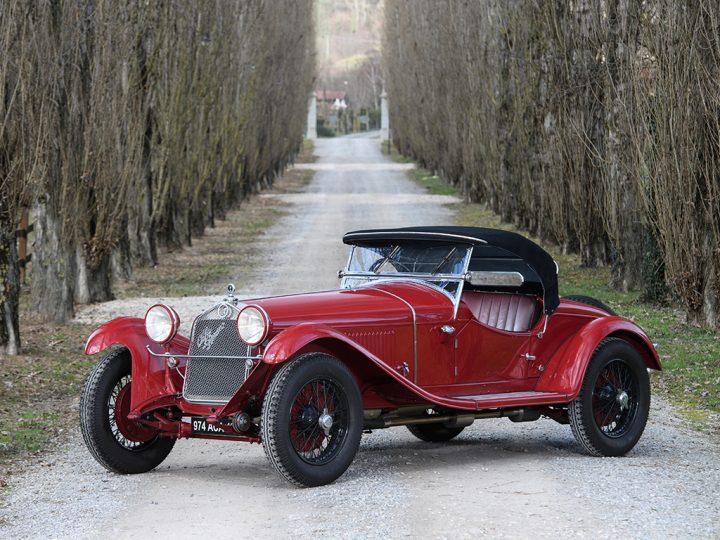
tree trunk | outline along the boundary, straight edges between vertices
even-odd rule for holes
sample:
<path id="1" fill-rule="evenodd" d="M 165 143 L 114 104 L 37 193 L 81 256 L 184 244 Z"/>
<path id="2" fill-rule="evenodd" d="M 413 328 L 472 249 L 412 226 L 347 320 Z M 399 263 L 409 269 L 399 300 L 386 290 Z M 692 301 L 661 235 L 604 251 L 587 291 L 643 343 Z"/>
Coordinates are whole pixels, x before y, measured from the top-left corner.
<path id="1" fill-rule="evenodd" d="M 714 264 L 710 263 L 711 267 L 707 274 L 709 276 L 703 291 L 703 324 L 716 329 L 720 327 L 720 299 L 718 296 L 718 290 L 720 290 L 720 284 L 717 275 L 717 270 Z"/>
<path id="2" fill-rule="evenodd" d="M 19 273 L 15 237 L 15 225 L 6 211 L 4 198 L 0 198 L 0 353 L 14 355 L 19 353 L 20 345 L 19 322 L 19 296 L 20 292 Z"/>
<path id="3" fill-rule="evenodd" d="M 145 178 L 141 180 L 131 188 L 133 195 L 131 199 L 135 201 L 132 211 L 128 212 L 128 239 L 132 264 L 139 266 L 155 266 L 157 262 L 157 247 L 154 220 L 153 222 L 152 185 L 149 171 Z"/>
<path id="4" fill-rule="evenodd" d="M 34 224 L 34 239 L 32 253 L 32 310 L 49 320 L 63 322 L 73 317 L 73 303 L 76 271 L 74 253 L 70 252 L 60 236 L 60 224 L 52 201 L 46 196 L 44 200 L 35 201 L 32 212 Z"/>
<path id="5" fill-rule="evenodd" d="M 113 277 L 126 282 L 132 278 L 132 262 L 129 239 L 126 233 L 119 240 L 117 245 L 110 256 L 110 264 Z M 127 227 L 124 228 L 127 232 Z"/>
<path id="6" fill-rule="evenodd" d="M 151 160 L 153 129 L 153 119 L 152 114 L 149 110 L 145 117 L 145 131 L 143 141 L 141 175 L 131 186 L 131 200 L 135 201 L 135 207 L 128 214 L 128 238 L 130 245 L 131 260 L 134 265 L 143 266 L 155 266 L 157 262 L 157 250 L 155 224 L 153 218 L 153 181 Z"/>
<path id="7" fill-rule="evenodd" d="M 75 302 L 83 304 L 106 301 L 113 299 L 111 287 L 111 269 L 110 256 L 105 254 L 96 265 L 89 265 L 82 246 L 77 246 L 75 254 L 76 278 L 74 296 Z"/>
<path id="8" fill-rule="evenodd" d="M 632 65 L 635 60 L 640 26 L 640 4 L 631 0 L 613 0 L 608 4 L 607 79 L 606 89 L 607 103 L 606 107 L 607 195 L 605 205 L 614 249 L 611 273 L 611 287 L 625 291 L 636 288 L 642 283 L 641 275 L 643 251 L 643 233 L 635 181 L 630 177 L 632 169 L 637 169 L 637 160 L 633 158 L 632 128 L 629 122 L 633 114 Z"/>

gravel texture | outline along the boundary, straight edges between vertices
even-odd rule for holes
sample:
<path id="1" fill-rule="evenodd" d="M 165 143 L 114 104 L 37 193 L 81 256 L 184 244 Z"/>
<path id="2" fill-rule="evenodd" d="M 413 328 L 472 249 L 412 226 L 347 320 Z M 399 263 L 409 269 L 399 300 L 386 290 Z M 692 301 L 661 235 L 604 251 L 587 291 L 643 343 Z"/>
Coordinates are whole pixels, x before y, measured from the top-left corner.
<path id="1" fill-rule="evenodd" d="M 24 474 L 15 476 L 7 507 L 0 511 L 0 518 L 9 523 L 0 528 L 0 538 L 146 538 L 150 536 L 182 538 L 316 536 L 346 538 L 428 537 L 437 538 L 470 538 L 484 535 L 501 538 L 568 538 L 582 535 L 598 538 L 720 538 L 720 445 L 689 428 L 664 401 L 654 398 L 648 428 L 636 449 L 625 458 L 593 458 L 582 455 L 568 428 L 547 420 L 517 425 L 503 419 L 478 421 L 449 444 L 420 443 L 402 427 L 365 434 L 353 466 L 334 484 L 310 490 L 291 487 L 272 472 L 260 446 L 218 441 L 180 440 L 166 462 L 153 472 L 135 477 L 110 474 L 93 461 L 76 432 Z M 353 137 L 317 141 L 318 170 L 305 195 L 277 196 L 279 204 L 293 204 L 293 212 L 270 228 L 258 278 L 237 286 L 244 297 L 336 287 L 335 271 L 344 264 L 347 251 L 339 240 L 344 232 L 357 228 L 449 223 L 453 217 L 442 204 L 452 199 L 427 195 L 405 178 L 405 173 L 380 155 L 378 139 Z M 101 322 L 120 314 L 142 315 L 154 299 L 114 301 L 82 310 L 79 320 Z M 185 322 L 218 297 L 164 299 L 176 306 Z"/>

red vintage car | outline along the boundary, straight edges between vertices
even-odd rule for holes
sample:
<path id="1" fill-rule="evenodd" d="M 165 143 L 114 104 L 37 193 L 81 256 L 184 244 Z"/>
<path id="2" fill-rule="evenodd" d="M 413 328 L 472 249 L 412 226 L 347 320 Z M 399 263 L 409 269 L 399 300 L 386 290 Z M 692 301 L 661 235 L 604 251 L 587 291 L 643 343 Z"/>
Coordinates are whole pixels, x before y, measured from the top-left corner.
<path id="1" fill-rule="evenodd" d="M 647 335 L 634 323 L 616 315 L 602 303 L 589 297 L 558 297 L 557 264 L 542 248 L 520 235 L 494 229 L 447 227 L 419 227 L 350 232 L 342 240 L 351 247 L 347 267 L 339 273 L 342 283 L 338 290 L 249 300 L 238 300 L 231 285 L 226 298 L 194 319 L 190 338 L 178 335 L 179 317 L 172 307 L 159 304 L 149 308 L 144 319 L 121 317 L 101 326 L 90 337 L 84 350 L 90 355 L 108 350 L 89 376 L 82 394 L 80 409 L 82 433 L 90 452 L 103 466 L 118 473 L 149 472 L 166 458 L 178 438 L 203 438 L 262 443 L 270 463 L 286 480 L 301 486 L 322 486 L 340 477 L 355 457 L 363 431 L 404 425 L 422 441 L 447 442 L 477 419 L 505 417 L 514 422 L 534 421 L 544 416 L 570 426 L 582 449 L 595 456 L 620 456 L 634 448 L 644 430 L 650 405 L 649 369 L 661 370 L 659 358 Z"/>

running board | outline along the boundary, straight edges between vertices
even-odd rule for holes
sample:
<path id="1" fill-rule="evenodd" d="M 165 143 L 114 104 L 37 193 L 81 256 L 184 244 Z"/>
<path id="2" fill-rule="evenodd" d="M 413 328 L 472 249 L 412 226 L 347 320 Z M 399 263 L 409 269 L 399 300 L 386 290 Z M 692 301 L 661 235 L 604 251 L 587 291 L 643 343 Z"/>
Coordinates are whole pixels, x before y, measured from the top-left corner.
<path id="1" fill-rule="evenodd" d="M 526 391 L 520 392 L 501 393 L 455 396 L 443 396 L 447 399 L 460 402 L 467 407 L 470 403 L 474 403 L 476 410 L 516 407 L 561 404 L 570 402 L 566 393 Z"/>

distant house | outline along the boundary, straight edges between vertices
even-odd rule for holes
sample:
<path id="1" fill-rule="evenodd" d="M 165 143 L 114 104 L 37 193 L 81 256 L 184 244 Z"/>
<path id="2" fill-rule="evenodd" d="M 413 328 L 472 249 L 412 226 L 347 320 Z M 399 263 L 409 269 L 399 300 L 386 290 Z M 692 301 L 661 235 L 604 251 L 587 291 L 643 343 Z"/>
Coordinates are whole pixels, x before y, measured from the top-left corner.
<path id="1" fill-rule="evenodd" d="M 337 112 L 348 108 L 350 103 L 346 91 L 342 90 L 320 90 L 315 93 L 317 99 L 318 115 L 327 118 L 333 115 L 337 114 Z"/>

